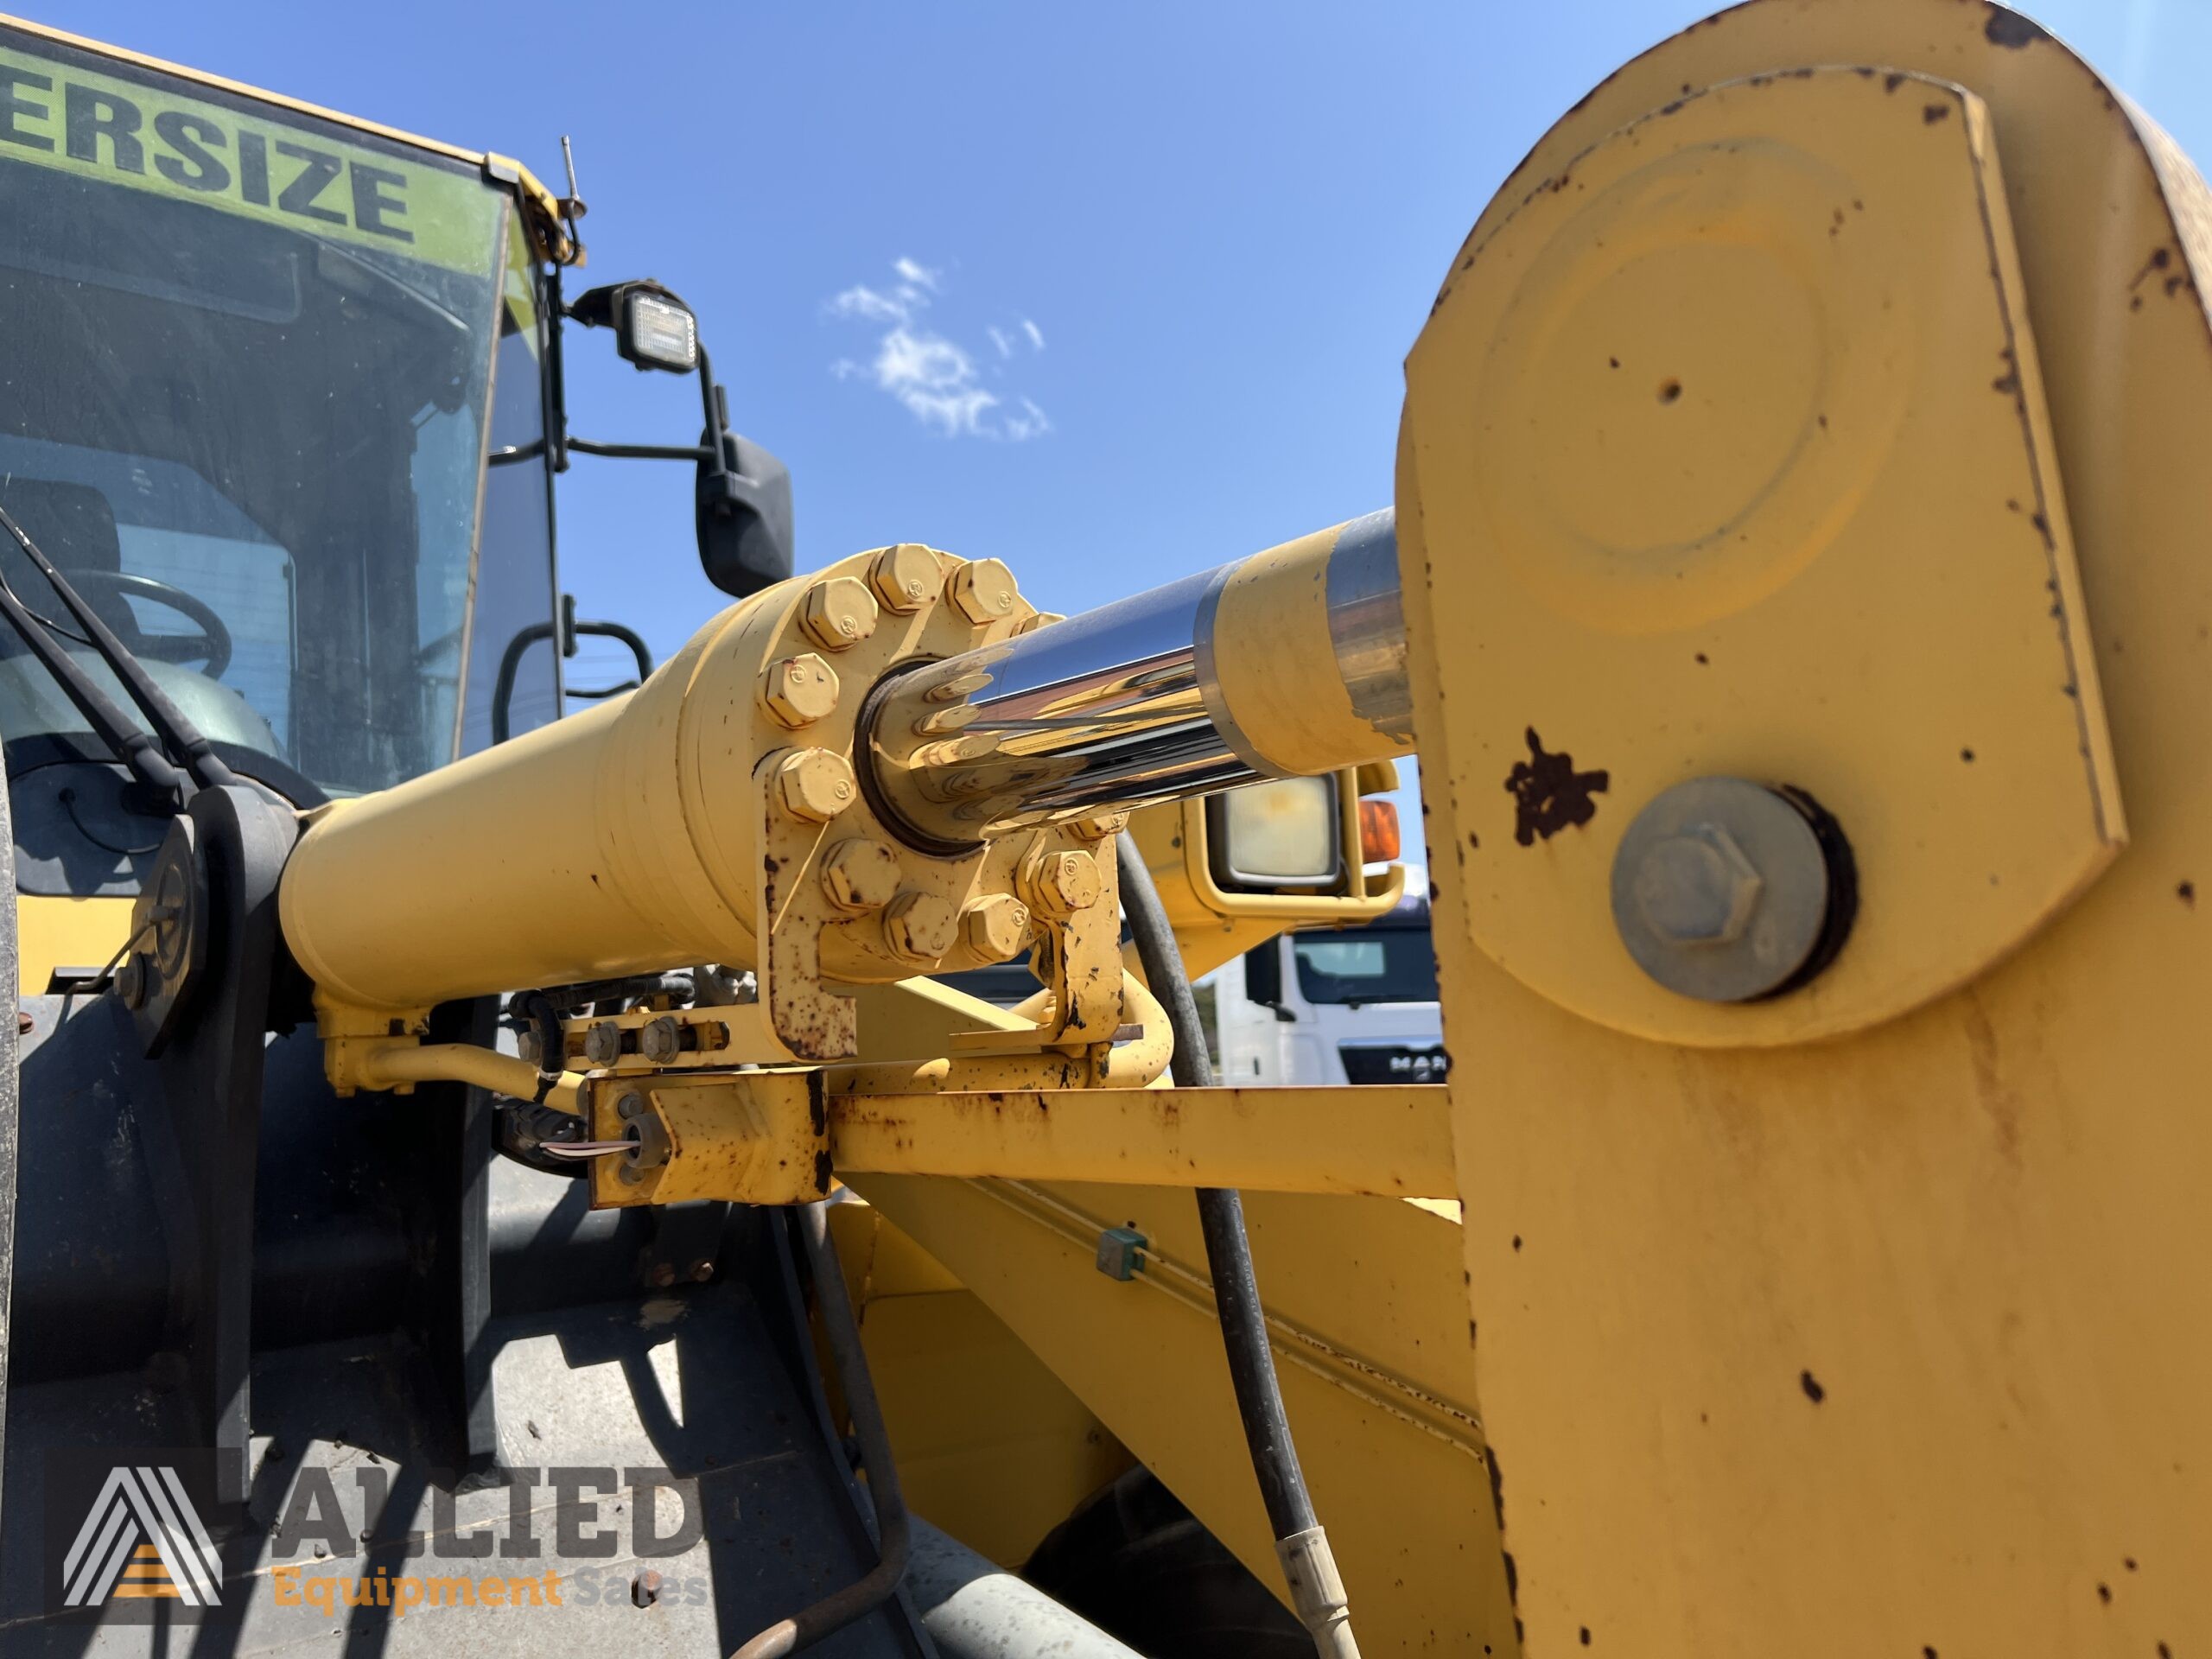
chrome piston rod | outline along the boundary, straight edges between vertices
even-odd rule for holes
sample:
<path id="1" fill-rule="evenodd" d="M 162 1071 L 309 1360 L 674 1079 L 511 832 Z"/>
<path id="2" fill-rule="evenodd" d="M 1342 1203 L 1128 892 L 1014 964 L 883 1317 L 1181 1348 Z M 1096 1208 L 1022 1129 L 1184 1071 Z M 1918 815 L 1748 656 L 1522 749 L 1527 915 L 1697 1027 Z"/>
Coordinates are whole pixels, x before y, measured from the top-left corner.
<path id="1" fill-rule="evenodd" d="M 1386 510 L 1002 642 L 906 671 L 878 684 L 864 726 L 863 779 L 880 809 L 919 847 L 948 851 L 1023 827 L 1212 792 L 1260 778 L 1316 773 L 1410 752 L 1411 706 L 1393 512 Z"/>

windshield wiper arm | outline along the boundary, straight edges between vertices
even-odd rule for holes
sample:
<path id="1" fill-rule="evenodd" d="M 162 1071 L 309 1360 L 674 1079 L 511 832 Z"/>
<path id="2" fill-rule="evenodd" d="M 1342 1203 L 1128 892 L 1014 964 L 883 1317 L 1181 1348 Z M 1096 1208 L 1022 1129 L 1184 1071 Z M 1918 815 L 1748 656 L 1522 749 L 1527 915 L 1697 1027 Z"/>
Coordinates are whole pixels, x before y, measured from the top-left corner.
<path id="1" fill-rule="evenodd" d="M 0 508 L 0 523 L 44 576 L 147 719 L 156 737 L 138 732 L 12 593 L 0 587 L 0 608 L 108 746 L 136 773 L 152 785 L 181 792 L 182 780 L 172 760 L 201 788 L 213 788 L 238 782 L 236 775 L 214 752 L 210 743 L 155 683 L 144 666 L 52 563 L 3 506 Z"/>

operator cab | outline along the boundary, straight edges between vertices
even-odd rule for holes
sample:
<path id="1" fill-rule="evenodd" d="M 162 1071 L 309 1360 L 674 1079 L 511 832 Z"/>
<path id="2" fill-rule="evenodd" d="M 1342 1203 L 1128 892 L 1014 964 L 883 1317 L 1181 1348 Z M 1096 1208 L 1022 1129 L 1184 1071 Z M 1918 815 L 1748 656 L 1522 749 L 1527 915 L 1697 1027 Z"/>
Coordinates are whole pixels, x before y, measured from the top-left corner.
<path id="1" fill-rule="evenodd" d="M 630 283 L 562 301 L 580 201 L 555 200 L 513 164 L 433 145 L 14 25 L 0 24 L 0 504 L 229 767 L 298 808 L 387 788 L 558 716 L 565 704 L 561 662 L 579 632 L 616 633 L 651 670 L 643 641 L 611 624 L 575 624 L 557 590 L 552 486 L 572 449 L 696 461 L 702 555 L 722 585 L 745 592 L 789 569 L 788 481 L 772 457 L 729 434 L 690 313 L 655 283 Z M 137 892 L 175 804 L 149 802 L 55 673 L 12 628 L 0 627 L 0 729 L 14 817 L 18 891 L 29 899 L 124 898 Z M 670 447 L 572 444 L 565 433 L 559 320 L 613 327 L 632 363 L 699 376 L 709 419 L 699 443 Z M 110 662 L 12 536 L 0 533 L 0 578 L 86 680 L 139 729 L 146 725 Z M 24 985 L 43 989 L 41 918 L 25 909 Z"/>

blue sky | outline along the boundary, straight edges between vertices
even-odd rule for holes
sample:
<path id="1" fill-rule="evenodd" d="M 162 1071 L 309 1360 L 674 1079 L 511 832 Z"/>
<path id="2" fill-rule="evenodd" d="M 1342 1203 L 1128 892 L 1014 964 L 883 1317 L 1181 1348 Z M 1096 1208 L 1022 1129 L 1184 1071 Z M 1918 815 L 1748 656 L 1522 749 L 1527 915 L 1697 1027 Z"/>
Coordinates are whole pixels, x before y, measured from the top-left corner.
<path id="1" fill-rule="evenodd" d="M 802 568 L 898 538 L 1008 561 L 1039 605 L 1071 612 L 1363 512 L 1389 500 L 1402 362 L 1451 254 L 1497 183 L 1550 122 L 1621 61 L 1713 9 L 1694 0 L 1506 4 L 711 5 L 417 4 L 315 12 L 289 0 L 82 0 L 66 8 L 29 3 L 32 17 L 438 137 L 518 156 L 553 181 L 564 130 L 576 143 L 594 281 L 656 275 L 696 306 L 740 427 L 792 467 Z M 563 572 L 583 613 L 630 621 L 665 655 L 721 603 L 693 560 L 688 473 L 660 464 L 582 460 L 563 484 Z M 2202 157 L 2212 154 L 2212 118 L 2197 93 L 2212 52 L 2212 6 L 2199 0 L 2063 0 L 2035 10 Z M 571 354 L 575 429 L 604 438 L 690 442 L 697 408 L 690 383 L 635 373 L 590 335 Z"/>

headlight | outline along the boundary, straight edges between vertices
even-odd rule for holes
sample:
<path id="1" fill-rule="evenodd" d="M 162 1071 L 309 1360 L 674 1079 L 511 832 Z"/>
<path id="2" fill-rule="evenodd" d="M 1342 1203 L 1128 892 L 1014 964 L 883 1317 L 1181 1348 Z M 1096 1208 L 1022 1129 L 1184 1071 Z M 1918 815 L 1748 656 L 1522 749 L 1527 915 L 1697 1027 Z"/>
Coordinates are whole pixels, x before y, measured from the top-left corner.
<path id="1" fill-rule="evenodd" d="M 1208 837 L 1216 880 L 1224 889 L 1325 887 L 1338 880 L 1341 861 L 1338 781 L 1334 774 L 1319 777 L 1282 779 L 1233 789 L 1208 800 Z"/>

